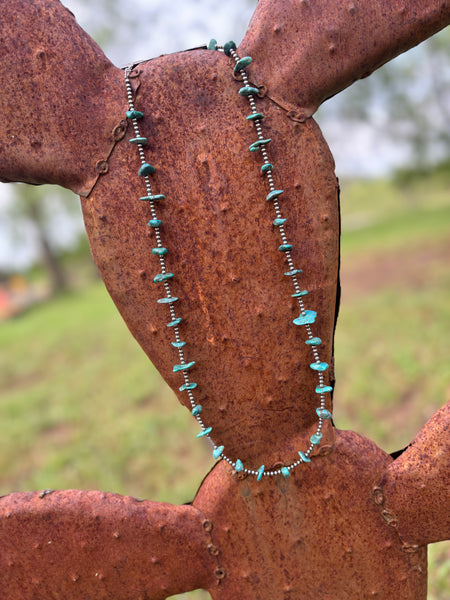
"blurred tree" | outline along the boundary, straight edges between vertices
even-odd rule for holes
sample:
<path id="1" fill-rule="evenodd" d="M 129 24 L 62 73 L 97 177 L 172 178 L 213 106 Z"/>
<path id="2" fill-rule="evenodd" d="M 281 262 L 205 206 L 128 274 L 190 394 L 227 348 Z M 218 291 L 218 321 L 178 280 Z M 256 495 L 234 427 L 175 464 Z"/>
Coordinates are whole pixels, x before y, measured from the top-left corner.
<path id="1" fill-rule="evenodd" d="M 14 200 L 9 206 L 7 212 L 12 224 L 18 244 L 25 241 L 31 232 L 35 239 L 36 248 L 40 263 L 49 276 L 53 293 L 59 293 L 67 289 L 67 277 L 62 264 L 59 259 L 58 247 L 61 243 L 61 233 L 62 221 L 68 222 L 76 213 L 76 203 L 73 202 L 73 193 L 57 190 L 52 186 L 33 186 L 22 184 L 14 184 Z M 56 233 L 59 233 L 60 244 L 57 243 Z"/>
<path id="2" fill-rule="evenodd" d="M 381 68 L 367 79 L 357 82 L 333 101 L 334 106 L 330 111 L 334 118 L 348 123 L 361 122 L 370 124 L 377 132 L 380 137 L 386 137 L 403 149 L 412 168 L 426 168 L 450 158 L 450 29 L 447 28 L 408 53 L 401 56 Z M 325 105 L 324 113 L 330 108 Z"/>

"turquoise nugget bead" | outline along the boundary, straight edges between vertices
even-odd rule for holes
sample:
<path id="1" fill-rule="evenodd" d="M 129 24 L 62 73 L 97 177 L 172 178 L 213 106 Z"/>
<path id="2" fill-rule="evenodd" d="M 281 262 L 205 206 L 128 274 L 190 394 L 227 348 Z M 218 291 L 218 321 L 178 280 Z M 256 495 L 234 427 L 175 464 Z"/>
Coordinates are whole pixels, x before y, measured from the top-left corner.
<path id="1" fill-rule="evenodd" d="M 294 319 L 293 322 L 296 325 L 301 325 L 312 324 L 314 323 L 317 316 L 317 312 L 309 310 L 305 310 L 304 312 L 300 314 L 298 318 Z"/>
<path id="2" fill-rule="evenodd" d="M 260 149 L 260 147 L 265 145 L 271 142 L 271 141 L 270 137 L 269 139 L 259 140 L 255 142 L 249 146 L 249 150 L 252 152 L 255 152 Z"/>
<path id="3" fill-rule="evenodd" d="M 285 276 L 294 276 L 303 272 L 301 269 L 294 269 L 284 273 Z"/>
<path id="4" fill-rule="evenodd" d="M 290 477 L 290 473 L 288 468 L 282 466 L 281 471 L 284 478 L 288 478 Z"/>
<path id="5" fill-rule="evenodd" d="M 314 362 L 316 363 L 312 363 L 310 366 L 311 369 L 317 371 L 322 372 L 327 370 L 329 366 L 328 363 L 324 362 Z"/>
<path id="6" fill-rule="evenodd" d="M 191 368 L 195 365 L 195 361 L 191 361 L 191 362 L 178 365 L 175 365 L 173 368 L 173 372 L 179 372 L 187 370 Z"/>
<path id="7" fill-rule="evenodd" d="M 197 387 L 197 383 L 189 383 L 187 384 L 183 384 L 183 385 L 179 387 L 179 391 L 183 391 L 195 389 Z"/>
<path id="8" fill-rule="evenodd" d="M 155 228 L 159 227 L 162 225 L 162 221 L 158 219 L 152 219 L 148 222 L 148 226 Z"/>
<path id="9" fill-rule="evenodd" d="M 238 473 L 243 471 L 243 464 L 241 460 L 239 459 L 237 459 L 235 465 L 235 469 Z"/>
<path id="10" fill-rule="evenodd" d="M 312 435 L 311 435 L 310 439 L 311 443 L 315 445 L 319 445 L 323 436 L 323 434 L 321 433 L 317 433 Z"/>
<path id="11" fill-rule="evenodd" d="M 153 174 L 156 170 L 153 166 L 148 163 L 144 163 L 139 169 L 138 171 L 138 175 L 141 176 L 145 176 Z"/>
<path id="12" fill-rule="evenodd" d="M 176 297 L 165 297 L 160 299 L 159 300 L 158 298 L 157 303 L 162 304 L 171 304 L 177 301 L 179 299 Z"/>
<path id="13" fill-rule="evenodd" d="M 224 447 L 223 445 L 214 449 L 213 454 L 214 459 L 218 459 L 221 455 L 223 453 Z"/>
<path id="14" fill-rule="evenodd" d="M 217 40 L 213 38 L 212 38 L 209 43 L 208 46 L 208 50 L 216 50 L 217 42 Z"/>
<path id="15" fill-rule="evenodd" d="M 265 118 L 263 114 L 261 113 L 254 113 L 246 117 L 246 120 L 252 121 L 257 120 L 263 119 Z"/>
<path id="16" fill-rule="evenodd" d="M 278 227 L 285 224 L 284 223 L 288 220 L 285 218 L 275 218 L 273 221 L 273 225 Z"/>
<path id="17" fill-rule="evenodd" d="M 162 247 L 152 248 L 152 253 L 155 255 L 161 256 L 166 255 L 168 251 L 166 248 Z"/>
<path id="18" fill-rule="evenodd" d="M 234 72 L 236 73 L 244 69 L 251 64 L 252 60 L 252 58 L 248 56 L 239 59 L 234 68 Z"/>
<path id="19" fill-rule="evenodd" d="M 231 52 L 232 50 L 235 51 L 236 49 L 236 44 L 233 42 L 235 41 L 230 41 L 226 43 L 225 42 L 223 50 L 224 52 L 227 56 L 231 56 Z"/>
<path id="20" fill-rule="evenodd" d="M 199 438 L 207 436 L 211 433 L 212 429 L 212 427 L 208 427 L 198 434 L 197 435 L 196 437 Z"/>
<path id="21" fill-rule="evenodd" d="M 309 293 L 308 292 L 307 290 L 302 290 L 302 291 L 292 294 L 291 297 L 297 298 L 305 296 Z"/>
<path id="22" fill-rule="evenodd" d="M 298 453 L 303 462 L 307 463 L 311 462 L 311 460 L 307 455 L 300 451 Z"/>
<path id="23" fill-rule="evenodd" d="M 256 95 L 260 92 L 257 88 L 250 86 L 245 86 L 240 89 L 238 93 L 242 96 L 247 97 L 251 95 Z"/>
<path id="24" fill-rule="evenodd" d="M 141 112 L 136 110 L 128 110 L 130 111 L 126 111 L 126 118 L 130 120 L 139 120 L 143 118 L 144 116 L 145 115 Z"/>
<path id="25" fill-rule="evenodd" d="M 202 406 L 200 405 L 196 405 L 191 411 L 193 416 L 198 416 L 202 411 Z"/>
<path id="26" fill-rule="evenodd" d="M 283 191 L 285 190 L 272 190 L 266 197 L 266 199 L 267 201 L 271 201 L 278 197 L 285 192 Z"/>
<path id="27" fill-rule="evenodd" d="M 184 347 L 186 344 L 186 342 L 182 341 L 178 342 L 172 342 L 172 346 L 178 349 Z"/>
<path id="28" fill-rule="evenodd" d="M 140 198 L 141 201 L 146 201 L 151 202 L 155 201 L 164 200 L 165 198 L 166 197 L 162 194 L 158 194 L 154 195 L 149 195 L 141 197 Z"/>
<path id="29" fill-rule="evenodd" d="M 156 275 L 153 280 L 155 282 L 163 282 L 174 277 L 174 274 L 172 273 L 162 273 Z"/>
<path id="30" fill-rule="evenodd" d="M 148 139 L 145 137 L 135 137 L 137 138 L 132 138 L 128 141 L 131 143 L 137 145 L 145 145 L 148 143 Z"/>
<path id="31" fill-rule="evenodd" d="M 319 407 L 316 409 L 316 413 L 319 417 L 320 418 L 328 420 L 332 420 L 332 416 L 331 412 L 326 409 Z"/>
<path id="32" fill-rule="evenodd" d="M 318 385 L 315 390 L 316 393 L 320 394 L 325 393 L 332 392 L 333 390 L 332 386 L 326 385 Z"/>
<path id="33" fill-rule="evenodd" d="M 263 465 L 261 465 L 257 472 L 258 473 L 257 477 L 257 481 L 261 481 L 265 468 L 265 466 Z"/>
<path id="34" fill-rule="evenodd" d="M 183 318 L 177 318 L 167 324 L 167 327 L 173 327 L 177 326 L 181 323 L 182 319 Z"/>
<path id="35" fill-rule="evenodd" d="M 313 338 L 306 340 L 305 343 L 307 345 L 316 346 L 321 344 L 322 342 L 321 338 L 317 337 L 313 337 Z"/>
<path id="36" fill-rule="evenodd" d="M 273 165 L 269 163 L 264 163 L 266 164 L 262 165 L 261 170 L 262 173 L 265 173 L 273 170 Z"/>
<path id="37" fill-rule="evenodd" d="M 292 250 L 293 248 L 294 247 L 290 244 L 283 244 L 279 246 L 278 249 L 281 252 L 288 252 Z"/>

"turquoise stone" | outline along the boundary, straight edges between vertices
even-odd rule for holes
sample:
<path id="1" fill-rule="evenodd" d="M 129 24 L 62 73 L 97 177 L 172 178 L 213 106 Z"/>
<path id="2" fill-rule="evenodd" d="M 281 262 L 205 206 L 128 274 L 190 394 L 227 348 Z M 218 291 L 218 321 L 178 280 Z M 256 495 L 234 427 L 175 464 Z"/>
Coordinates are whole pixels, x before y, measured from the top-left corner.
<path id="1" fill-rule="evenodd" d="M 317 337 L 313 337 L 313 338 L 306 340 L 305 343 L 307 345 L 313 346 L 317 346 L 321 344 L 322 342 L 321 338 Z"/>
<path id="2" fill-rule="evenodd" d="M 227 56 L 231 56 L 231 52 L 232 50 L 235 51 L 236 49 L 236 44 L 232 41 L 230 41 L 226 43 L 225 42 L 223 50 L 224 52 Z"/>
<path id="3" fill-rule="evenodd" d="M 284 223 L 288 220 L 285 218 L 275 218 L 273 221 L 273 225 L 275 226 L 279 226 L 284 225 Z"/>
<path id="4" fill-rule="evenodd" d="M 224 450 L 224 445 L 217 447 L 213 450 L 213 455 L 214 459 L 218 459 L 220 457 Z"/>
<path id="5" fill-rule="evenodd" d="M 179 325 L 181 323 L 182 319 L 183 318 L 177 318 L 167 324 L 167 327 L 175 327 Z"/>
<path id="6" fill-rule="evenodd" d="M 217 40 L 213 38 L 212 38 L 209 43 L 208 46 L 208 50 L 216 50 L 217 42 Z"/>
<path id="7" fill-rule="evenodd" d="M 263 466 L 262 464 L 261 466 L 257 471 L 258 475 L 257 476 L 257 481 L 261 481 L 265 468 L 264 464 Z"/>
<path id="8" fill-rule="evenodd" d="M 265 118 L 263 114 L 261 113 L 254 113 L 246 117 L 247 120 L 252 121 L 257 120 L 261 120 Z"/>
<path id="9" fill-rule="evenodd" d="M 129 142 L 136 145 L 145 145 L 148 143 L 148 139 L 145 137 L 136 137 L 130 139 Z"/>
<path id="10" fill-rule="evenodd" d="M 235 468 L 236 472 L 242 472 L 244 468 L 243 465 L 242 461 L 239 459 L 237 459 L 235 464 Z"/>
<path id="11" fill-rule="evenodd" d="M 160 299 L 159 300 L 158 298 L 157 303 L 162 304 L 172 304 L 179 300 L 178 299 L 177 297 L 165 297 Z"/>
<path id="12" fill-rule="evenodd" d="M 248 56 L 239 59 L 234 68 L 234 72 L 236 73 L 244 69 L 251 64 L 252 60 L 252 58 Z"/>
<path id="13" fill-rule="evenodd" d="M 308 293 L 308 291 L 306 290 L 302 290 L 299 292 L 295 293 L 291 295 L 291 297 L 296 298 L 302 297 L 307 295 Z"/>
<path id="14" fill-rule="evenodd" d="M 322 439 L 323 435 L 322 433 L 317 433 L 312 435 L 311 435 L 310 439 L 311 443 L 315 445 L 319 445 Z"/>
<path id="15" fill-rule="evenodd" d="M 283 191 L 285 190 L 272 190 L 266 197 L 266 201 L 271 201 L 278 197 L 285 192 Z"/>
<path id="16" fill-rule="evenodd" d="M 126 118 L 130 120 L 139 120 L 143 118 L 145 116 L 144 115 L 141 111 L 133 110 L 130 110 L 126 111 Z"/>
<path id="17" fill-rule="evenodd" d="M 290 244 L 283 244 L 278 247 L 278 251 L 283 252 L 288 252 L 292 250 L 293 246 Z"/>
<path id="18" fill-rule="evenodd" d="M 257 88 L 250 86 L 245 86 L 241 88 L 240 89 L 238 93 L 242 96 L 247 97 L 252 95 L 256 95 L 260 92 Z"/>
<path id="19" fill-rule="evenodd" d="M 255 152 L 259 150 L 261 146 L 263 146 L 271 142 L 271 139 L 269 138 L 267 139 L 259 140 L 255 142 L 249 146 L 249 150 L 252 152 Z"/>
<path id="20" fill-rule="evenodd" d="M 333 390 L 332 386 L 326 385 L 318 385 L 315 390 L 316 393 L 320 394 L 325 393 L 332 392 Z"/>
<path id="21" fill-rule="evenodd" d="M 311 460 L 307 455 L 300 451 L 298 453 L 303 462 L 307 463 L 311 462 Z"/>
<path id="22" fill-rule="evenodd" d="M 146 201 L 151 202 L 155 201 L 164 200 L 165 198 L 166 197 L 162 194 L 158 194 L 154 195 L 149 195 L 141 197 L 140 198 L 141 201 Z"/>
<path id="23" fill-rule="evenodd" d="M 281 470 L 281 472 L 284 478 L 289 478 L 290 476 L 290 472 L 288 468 L 284 467 L 282 467 Z"/>
<path id="24" fill-rule="evenodd" d="M 159 227 L 162 225 L 162 221 L 158 219 L 152 219 L 148 222 L 148 226 L 155 228 Z"/>
<path id="25" fill-rule="evenodd" d="M 202 407 L 201 405 L 198 405 L 194 406 L 191 412 L 193 416 L 198 416 L 202 411 Z"/>
<path id="26" fill-rule="evenodd" d="M 261 172 L 264 173 L 269 172 L 273 170 L 273 165 L 269 163 L 265 163 L 261 168 Z"/>
<path id="27" fill-rule="evenodd" d="M 194 389 L 197 387 L 197 383 L 191 382 L 193 383 L 186 383 L 179 387 L 179 391 L 185 391 Z"/>
<path id="28" fill-rule="evenodd" d="M 212 429 L 212 427 L 208 427 L 198 434 L 197 435 L 196 437 L 199 438 L 206 436 L 207 436 L 211 433 Z"/>
<path id="29" fill-rule="evenodd" d="M 284 273 L 285 276 L 294 276 L 303 272 L 301 269 L 294 269 Z"/>
<path id="30" fill-rule="evenodd" d="M 324 362 L 315 362 L 310 365 L 310 367 L 311 369 L 319 372 L 323 372 L 327 370 L 329 366 L 328 363 Z"/>
<path id="31" fill-rule="evenodd" d="M 162 247 L 152 248 L 152 252 L 154 255 L 161 256 L 166 255 L 168 251 L 167 250 L 166 248 Z"/>
<path id="32" fill-rule="evenodd" d="M 155 282 L 163 282 L 174 277 L 174 274 L 172 273 L 162 273 L 156 275 L 153 280 Z"/>
<path id="33" fill-rule="evenodd" d="M 191 368 L 195 365 L 195 361 L 191 361 L 191 362 L 178 365 L 175 365 L 173 368 L 173 372 L 178 372 L 185 371 Z"/>
<path id="34" fill-rule="evenodd" d="M 316 410 L 316 415 L 317 413 L 318 417 L 323 419 L 330 420 L 332 419 L 332 415 L 331 412 L 326 409 L 319 407 Z"/>
<path id="35" fill-rule="evenodd" d="M 148 163 L 144 163 L 139 169 L 138 171 L 138 175 L 141 176 L 145 176 L 153 174 L 156 170 L 153 166 Z"/>
<path id="36" fill-rule="evenodd" d="M 181 348 L 186 345 L 186 342 L 182 341 L 178 342 L 172 342 L 172 345 L 176 348 Z"/>
<path id="37" fill-rule="evenodd" d="M 309 310 L 305 310 L 304 312 L 300 314 L 298 318 L 294 319 L 293 322 L 296 325 L 301 325 L 312 324 L 314 323 L 317 316 L 317 315 L 316 311 Z"/>

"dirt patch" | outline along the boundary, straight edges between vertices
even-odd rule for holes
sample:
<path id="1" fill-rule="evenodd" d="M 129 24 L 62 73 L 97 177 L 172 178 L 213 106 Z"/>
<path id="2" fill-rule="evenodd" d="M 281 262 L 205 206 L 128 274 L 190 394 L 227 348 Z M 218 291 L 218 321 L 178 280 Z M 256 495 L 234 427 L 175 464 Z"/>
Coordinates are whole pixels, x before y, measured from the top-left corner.
<path id="1" fill-rule="evenodd" d="M 436 244 L 431 241 L 414 248 L 408 248 L 382 253 L 343 257 L 341 267 L 341 280 L 344 299 L 364 296 L 386 288 L 424 289 L 434 277 L 436 273 L 448 271 L 450 264 L 450 239 Z"/>

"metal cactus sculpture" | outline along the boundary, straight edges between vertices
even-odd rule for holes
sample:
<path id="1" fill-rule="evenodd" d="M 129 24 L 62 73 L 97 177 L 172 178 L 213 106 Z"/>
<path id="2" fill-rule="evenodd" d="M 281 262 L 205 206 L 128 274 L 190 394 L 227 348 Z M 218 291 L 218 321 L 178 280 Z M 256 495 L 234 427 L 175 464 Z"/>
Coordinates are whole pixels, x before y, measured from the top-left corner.
<path id="1" fill-rule="evenodd" d="M 240 48 L 230 44 L 166 56 L 121 70 L 113 66 L 57 0 L 1 0 L 0 9 L 2 35 L 0 153 L 1 180 L 59 184 L 80 194 L 90 246 L 107 288 L 133 335 L 180 399 L 199 422 L 199 435 L 210 437 L 217 463 L 204 480 L 191 506 L 175 506 L 96 492 L 71 491 L 11 494 L 0 499 L 0 590 L 6 600 L 158 599 L 198 588 L 208 589 L 213 599 L 417 599 L 426 597 L 426 544 L 449 538 L 449 406 L 438 411 L 397 460 L 357 433 L 336 430 L 332 424 L 333 337 L 338 301 L 339 227 L 338 192 L 332 157 L 312 117 L 321 102 L 445 26 L 450 19 L 450 3 L 436 0 L 387 1 L 261 0 Z"/>

